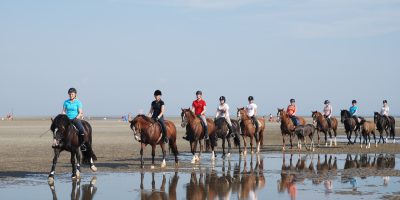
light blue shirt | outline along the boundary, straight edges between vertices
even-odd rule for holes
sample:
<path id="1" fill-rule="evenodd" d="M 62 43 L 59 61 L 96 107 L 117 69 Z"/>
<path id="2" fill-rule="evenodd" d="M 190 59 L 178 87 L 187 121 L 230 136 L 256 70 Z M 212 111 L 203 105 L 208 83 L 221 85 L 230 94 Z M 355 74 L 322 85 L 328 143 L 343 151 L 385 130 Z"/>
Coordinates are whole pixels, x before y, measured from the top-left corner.
<path id="1" fill-rule="evenodd" d="M 357 115 L 358 107 L 359 106 L 354 105 L 356 106 L 351 106 L 349 110 L 349 111 L 352 116 Z"/>
<path id="2" fill-rule="evenodd" d="M 69 99 L 65 101 L 63 107 L 65 110 L 67 117 L 72 120 L 73 119 L 75 119 L 78 115 L 79 113 L 79 109 L 82 108 L 82 104 L 78 99 L 74 99 L 74 101 L 72 101 Z"/>

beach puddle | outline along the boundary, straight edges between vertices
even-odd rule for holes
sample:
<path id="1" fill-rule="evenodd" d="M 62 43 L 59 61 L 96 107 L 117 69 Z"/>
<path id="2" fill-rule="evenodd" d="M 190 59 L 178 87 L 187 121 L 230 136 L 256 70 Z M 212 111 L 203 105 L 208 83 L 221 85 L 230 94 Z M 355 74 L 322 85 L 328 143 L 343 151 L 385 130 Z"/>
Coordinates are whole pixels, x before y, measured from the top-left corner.
<path id="1" fill-rule="evenodd" d="M 313 154 L 271 154 L 249 155 L 240 157 L 235 154 L 224 160 L 219 157 L 213 162 L 210 158 L 210 153 L 205 153 L 198 164 L 190 164 L 191 155 L 182 153 L 180 168 L 175 168 L 170 162 L 166 169 L 162 170 L 158 166 L 152 171 L 147 165 L 144 170 L 128 173 L 83 173 L 80 181 L 75 182 L 71 181 L 70 174 L 56 174 L 54 186 L 47 185 L 47 174 L 27 174 L 20 176 L 1 174 L 0 179 L 0 195 L 2 199 L 158 199 L 294 199 L 369 199 L 400 198 L 399 188 L 400 180 L 400 167 L 396 165 L 396 160 L 400 160 L 400 155 L 386 154 Z"/>

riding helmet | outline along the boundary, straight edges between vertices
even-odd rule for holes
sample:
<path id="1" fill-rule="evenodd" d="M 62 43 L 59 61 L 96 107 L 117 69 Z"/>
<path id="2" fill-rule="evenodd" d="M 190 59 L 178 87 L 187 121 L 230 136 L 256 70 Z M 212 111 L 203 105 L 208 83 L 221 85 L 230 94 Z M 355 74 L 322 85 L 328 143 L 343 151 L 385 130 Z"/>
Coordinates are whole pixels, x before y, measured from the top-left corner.
<path id="1" fill-rule="evenodd" d="M 196 95 L 202 95 L 202 91 L 198 90 L 196 93 Z"/>
<path id="2" fill-rule="evenodd" d="M 158 96 L 163 94 L 162 93 L 160 90 L 156 90 L 154 93 L 154 96 Z"/>
<path id="3" fill-rule="evenodd" d="M 290 99 L 290 103 L 295 103 L 295 99 Z"/>
<path id="4" fill-rule="evenodd" d="M 68 94 L 73 93 L 77 93 L 77 90 L 75 88 L 71 88 L 68 90 Z"/>
<path id="5" fill-rule="evenodd" d="M 387 103 L 387 100 L 383 100 L 383 103 Z"/>
<path id="6" fill-rule="evenodd" d="M 352 100 L 352 104 L 353 104 L 358 102 L 356 100 Z"/>
<path id="7" fill-rule="evenodd" d="M 253 96 L 249 96 L 248 99 L 248 101 L 250 101 L 254 100 Z"/>
<path id="8" fill-rule="evenodd" d="M 223 96 L 222 95 L 219 99 L 220 101 L 224 100 L 222 101 L 226 101 L 226 98 Z"/>
<path id="9" fill-rule="evenodd" d="M 329 104 L 331 102 L 329 100 L 325 100 L 324 103 L 325 104 Z"/>

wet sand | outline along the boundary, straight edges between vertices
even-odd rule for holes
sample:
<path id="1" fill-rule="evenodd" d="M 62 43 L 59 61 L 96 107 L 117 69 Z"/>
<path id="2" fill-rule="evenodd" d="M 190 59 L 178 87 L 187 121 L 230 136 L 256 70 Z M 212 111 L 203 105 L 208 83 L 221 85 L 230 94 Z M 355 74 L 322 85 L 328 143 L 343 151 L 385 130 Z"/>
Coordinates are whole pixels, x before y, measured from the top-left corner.
<path id="1" fill-rule="evenodd" d="M 50 132 L 45 133 L 41 138 L 40 135 L 49 129 L 50 123 L 50 119 L 17 119 L 13 121 L 0 121 L 0 136 L 1 140 L 0 151 L 1 159 L 0 172 L 0 176 L 23 176 L 24 174 L 43 173 L 48 173 L 50 169 L 53 155 L 53 151 L 51 147 L 52 137 Z M 93 147 L 98 159 L 96 165 L 101 172 L 134 172 L 140 170 L 140 166 L 139 143 L 133 139 L 133 136 L 128 123 L 114 120 L 90 120 L 93 128 Z M 400 144 L 380 144 L 377 149 L 371 143 L 371 149 L 360 149 L 359 145 L 349 145 L 340 141 L 336 147 L 323 147 L 316 148 L 315 152 L 310 152 L 304 149 L 300 151 L 295 146 L 291 151 L 287 145 L 286 153 L 304 153 L 327 154 L 364 153 L 385 153 L 396 154 L 400 153 Z M 282 152 L 282 137 L 280 133 L 279 124 L 267 122 L 264 134 L 264 146 L 260 149 L 263 154 Z M 180 127 L 180 119 L 174 118 L 173 120 L 177 127 L 178 133 L 177 143 L 180 154 L 180 159 L 179 168 L 191 168 L 190 162 L 191 156 L 188 142 L 182 139 L 184 133 L 184 129 Z M 59 159 L 56 171 L 57 173 L 70 172 L 70 168 L 69 153 L 63 152 Z M 146 153 L 145 168 L 150 169 L 151 160 L 150 159 L 151 148 L 147 147 L 145 153 Z M 156 158 L 157 167 L 161 162 L 161 150 L 157 147 Z M 342 124 L 339 125 L 338 136 L 342 137 L 345 135 Z M 221 140 L 219 140 L 217 150 L 218 159 L 221 159 Z M 167 161 L 168 167 L 174 166 L 173 158 L 170 154 Z M 238 150 L 234 148 L 231 153 L 237 154 Z M 83 167 L 83 172 L 89 171 L 88 167 Z M 205 156 L 210 156 L 209 152 L 202 155 Z M 308 117 L 307 122 L 312 122 Z M 297 140 L 294 140 L 294 144 L 297 144 Z M 396 131 L 398 134 L 399 130 L 397 127 Z"/>

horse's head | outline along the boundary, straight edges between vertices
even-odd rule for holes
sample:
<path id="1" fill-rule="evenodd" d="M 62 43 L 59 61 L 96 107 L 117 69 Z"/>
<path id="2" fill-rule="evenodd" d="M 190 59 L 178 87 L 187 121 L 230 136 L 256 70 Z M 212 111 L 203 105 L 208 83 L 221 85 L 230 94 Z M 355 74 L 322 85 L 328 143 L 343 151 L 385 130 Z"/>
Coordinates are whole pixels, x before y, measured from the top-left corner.
<path id="1" fill-rule="evenodd" d="M 379 112 L 374 112 L 374 123 L 377 124 L 379 119 L 380 119 L 380 115 L 381 116 Z"/>
<path id="2" fill-rule="evenodd" d="M 188 117 L 192 115 L 193 114 L 191 110 L 189 108 L 185 109 L 181 108 L 181 127 L 184 128 L 187 126 L 188 122 Z"/>
<path id="3" fill-rule="evenodd" d="M 345 119 L 349 118 L 350 116 L 350 112 L 346 110 L 341 110 L 341 123 L 344 123 Z"/>
<path id="4" fill-rule="evenodd" d="M 278 108 L 277 111 L 277 122 L 280 122 L 281 121 L 281 117 L 285 112 L 283 108 Z"/>
<path id="5" fill-rule="evenodd" d="M 246 111 L 244 107 L 240 108 L 237 108 L 237 119 L 239 120 L 243 120 L 246 115 L 247 117 Z"/>
<path id="6" fill-rule="evenodd" d="M 315 124 L 318 118 L 318 117 L 322 116 L 320 115 L 322 114 L 317 111 L 311 111 L 312 113 L 313 123 Z"/>
<path id="7" fill-rule="evenodd" d="M 151 123 L 151 119 L 142 114 L 138 114 L 131 122 L 130 120 L 130 127 L 133 131 L 135 139 L 136 140 L 140 142 L 141 140 L 141 136 L 144 128 L 146 128 L 146 125 L 149 123 Z"/>
<path id="8" fill-rule="evenodd" d="M 52 145 L 56 145 L 60 144 L 63 139 L 66 138 L 67 134 L 67 130 L 71 123 L 70 119 L 65 115 L 63 114 L 58 114 L 53 120 L 52 118 L 52 123 L 50 129 L 52 131 L 55 144 Z"/>

